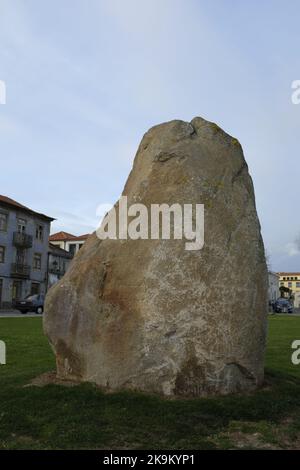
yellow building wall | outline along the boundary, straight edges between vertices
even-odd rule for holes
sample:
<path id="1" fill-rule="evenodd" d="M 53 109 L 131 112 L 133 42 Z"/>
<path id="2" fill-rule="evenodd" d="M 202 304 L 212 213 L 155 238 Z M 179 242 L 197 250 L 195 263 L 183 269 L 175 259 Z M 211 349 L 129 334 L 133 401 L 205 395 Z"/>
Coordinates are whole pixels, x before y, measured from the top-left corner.
<path id="1" fill-rule="evenodd" d="M 291 289 L 294 297 L 294 305 L 297 309 L 298 308 L 300 307 L 300 273 L 288 275 L 290 274 L 286 273 L 285 275 L 280 275 L 279 280 L 279 286 L 283 286 L 288 288 Z"/>

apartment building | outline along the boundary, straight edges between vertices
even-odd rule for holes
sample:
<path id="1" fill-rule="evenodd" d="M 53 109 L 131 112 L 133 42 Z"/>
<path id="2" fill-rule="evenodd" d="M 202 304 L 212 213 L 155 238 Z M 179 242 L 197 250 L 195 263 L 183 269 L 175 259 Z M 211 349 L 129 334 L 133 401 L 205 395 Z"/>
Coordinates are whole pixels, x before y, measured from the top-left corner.
<path id="1" fill-rule="evenodd" d="M 279 276 L 276 272 L 269 271 L 268 274 L 268 297 L 269 303 L 274 302 L 280 297 L 279 284 Z"/>
<path id="2" fill-rule="evenodd" d="M 71 262 L 73 255 L 69 252 L 49 242 L 48 263 L 48 280 L 47 287 L 50 288 L 60 280 L 64 275 L 67 271 Z"/>
<path id="3" fill-rule="evenodd" d="M 292 292 L 292 293 L 294 300 L 294 307 L 299 308 L 300 306 L 300 272 L 280 272 L 278 273 L 279 277 L 279 282 L 280 286 L 283 286 L 289 288 Z"/>
<path id="4" fill-rule="evenodd" d="M 45 293 L 47 289 L 48 268 L 49 236 L 51 223 L 54 219 L 31 209 L 5 196 L 0 196 L 0 307 L 10 307 L 14 300 L 22 298 L 30 294 L 41 293 Z"/>
<path id="5" fill-rule="evenodd" d="M 76 236 L 72 234 L 62 231 L 49 236 L 49 242 L 53 245 L 55 245 L 67 251 L 73 255 L 74 256 L 79 250 L 83 245 L 89 236 L 91 234 L 85 234 L 80 236 Z"/>

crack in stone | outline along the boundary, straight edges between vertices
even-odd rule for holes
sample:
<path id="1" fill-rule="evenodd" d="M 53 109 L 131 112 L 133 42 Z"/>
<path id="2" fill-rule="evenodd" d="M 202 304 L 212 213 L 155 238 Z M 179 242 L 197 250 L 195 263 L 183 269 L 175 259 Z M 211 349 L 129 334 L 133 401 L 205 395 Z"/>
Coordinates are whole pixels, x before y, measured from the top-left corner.
<path id="1" fill-rule="evenodd" d="M 177 158 L 180 160 L 182 160 L 186 158 L 185 156 L 176 154 L 176 153 L 161 152 L 156 156 L 155 160 L 158 162 L 164 163 L 173 158 Z"/>
<path id="2" fill-rule="evenodd" d="M 236 362 L 230 362 L 225 364 L 227 365 L 225 366 L 235 366 L 246 379 L 250 380 L 255 381 L 255 377 L 253 375 L 247 368 Z"/>
<path id="3" fill-rule="evenodd" d="M 237 179 L 241 176 L 244 170 L 248 168 L 247 164 L 245 160 L 243 160 L 243 162 L 241 166 L 237 172 L 233 176 L 231 181 L 232 185 L 234 184 Z"/>

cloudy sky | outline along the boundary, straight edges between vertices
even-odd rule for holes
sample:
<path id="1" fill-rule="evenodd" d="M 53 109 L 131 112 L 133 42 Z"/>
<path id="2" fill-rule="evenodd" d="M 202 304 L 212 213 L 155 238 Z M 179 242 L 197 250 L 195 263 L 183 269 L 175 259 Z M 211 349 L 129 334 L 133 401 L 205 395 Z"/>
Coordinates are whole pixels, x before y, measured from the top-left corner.
<path id="1" fill-rule="evenodd" d="M 291 103 L 292 81 L 300 79 L 299 28 L 300 4 L 298 0 L 154 0 L 0 0 L 0 79 L 5 81 L 7 90 L 6 105 L 0 105 L 0 193 L 56 218 L 52 231 L 65 230 L 77 234 L 93 231 L 98 221 L 96 210 L 100 204 L 113 203 L 118 199 L 130 170 L 136 149 L 144 132 L 154 124 L 176 118 L 190 121 L 195 116 L 201 116 L 218 124 L 241 142 L 255 186 L 257 206 L 266 247 L 274 270 L 300 270 L 300 253 L 295 241 L 300 232 L 300 214 L 298 205 L 300 170 L 299 148 L 300 126 L 300 105 Z"/>

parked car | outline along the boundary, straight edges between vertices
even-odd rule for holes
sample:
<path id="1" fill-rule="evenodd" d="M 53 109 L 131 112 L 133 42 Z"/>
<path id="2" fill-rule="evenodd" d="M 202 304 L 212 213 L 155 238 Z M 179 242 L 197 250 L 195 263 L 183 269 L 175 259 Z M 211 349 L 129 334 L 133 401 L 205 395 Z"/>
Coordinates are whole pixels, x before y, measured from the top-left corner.
<path id="1" fill-rule="evenodd" d="M 293 308 L 292 304 L 286 299 L 280 298 L 274 303 L 274 311 L 277 313 L 293 313 Z"/>
<path id="2" fill-rule="evenodd" d="M 19 310 L 22 314 L 26 314 L 31 311 L 34 312 L 38 314 L 42 314 L 44 309 L 44 297 L 46 297 L 42 294 L 34 294 L 36 295 L 31 295 L 27 296 L 24 300 L 19 300 L 15 302 L 14 307 L 15 309 Z"/>

